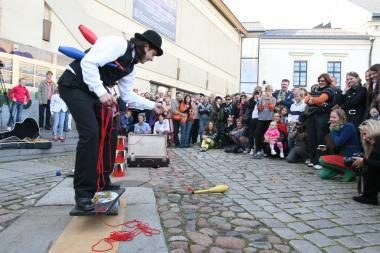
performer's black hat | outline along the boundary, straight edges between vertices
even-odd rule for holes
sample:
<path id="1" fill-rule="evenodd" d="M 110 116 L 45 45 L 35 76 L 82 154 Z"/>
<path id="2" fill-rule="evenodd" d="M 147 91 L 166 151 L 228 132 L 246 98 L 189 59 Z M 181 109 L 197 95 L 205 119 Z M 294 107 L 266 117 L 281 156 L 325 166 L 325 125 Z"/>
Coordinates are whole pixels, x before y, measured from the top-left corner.
<path id="1" fill-rule="evenodd" d="M 156 32 L 152 30 L 147 30 L 143 34 L 137 33 L 135 33 L 135 37 L 146 41 L 157 51 L 157 56 L 161 56 L 163 54 L 163 50 L 161 48 L 162 43 L 162 39 L 160 35 Z"/>

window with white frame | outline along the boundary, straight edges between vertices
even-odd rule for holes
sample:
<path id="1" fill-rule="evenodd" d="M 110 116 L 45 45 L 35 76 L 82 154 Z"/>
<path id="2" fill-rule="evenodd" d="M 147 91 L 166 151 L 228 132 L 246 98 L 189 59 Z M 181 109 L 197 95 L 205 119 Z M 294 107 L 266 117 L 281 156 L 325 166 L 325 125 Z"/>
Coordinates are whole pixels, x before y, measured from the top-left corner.
<path id="1" fill-rule="evenodd" d="M 293 86 L 296 87 L 306 87 L 307 85 L 307 61 L 294 61 L 293 82 Z"/>
<path id="2" fill-rule="evenodd" d="M 339 61 L 329 61 L 327 64 L 327 70 L 328 74 L 332 77 L 335 77 L 336 81 L 336 86 L 341 86 L 341 62 Z"/>

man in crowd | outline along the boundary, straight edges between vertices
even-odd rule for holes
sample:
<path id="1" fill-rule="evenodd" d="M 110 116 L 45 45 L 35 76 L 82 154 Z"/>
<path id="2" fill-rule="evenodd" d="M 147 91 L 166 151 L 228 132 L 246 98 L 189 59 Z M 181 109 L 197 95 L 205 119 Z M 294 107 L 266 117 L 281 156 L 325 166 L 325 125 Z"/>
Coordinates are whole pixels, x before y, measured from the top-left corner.
<path id="1" fill-rule="evenodd" d="M 273 95 L 276 99 L 276 108 L 279 109 L 284 106 L 286 106 L 288 110 L 289 110 L 293 102 L 294 97 L 293 93 L 289 90 L 288 91 L 290 81 L 287 79 L 283 79 L 281 82 L 281 89 L 274 92 Z"/>
<path id="2" fill-rule="evenodd" d="M 46 79 L 39 85 L 38 89 L 37 96 L 39 103 L 39 127 L 43 129 L 44 125 L 46 130 L 51 130 L 50 115 L 51 117 L 50 104 L 51 98 L 54 93 L 54 91 L 56 88 L 56 84 L 52 81 L 53 74 L 51 71 L 47 71 L 46 75 Z"/>

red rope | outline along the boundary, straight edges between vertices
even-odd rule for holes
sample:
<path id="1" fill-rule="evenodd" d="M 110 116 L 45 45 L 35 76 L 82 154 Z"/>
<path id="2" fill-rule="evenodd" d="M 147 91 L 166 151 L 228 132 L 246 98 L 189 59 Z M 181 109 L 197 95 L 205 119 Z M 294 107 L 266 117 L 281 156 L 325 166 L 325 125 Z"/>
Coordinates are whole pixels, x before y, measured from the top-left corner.
<path id="1" fill-rule="evenodd" d="M 106 252 L 113 249 L 113 242 L 118 241 L 130 241 L 134 239 L 137 235 L 143 234 L 146 236 L 151 236 L 160 234 L 159 230 L 151 228 L 148 224 L 138 220 L 133 220 L 127 221 L 123 223 L 115 225 L 111 225 L 107 223 L 102 219 L 101 220 L 104 224 L 111 227 L 124 226 L 127 230 L 119 231 L 115 231 L 110 233 L 109 237 L 101 239 L 96 243 L 91 248 L 93 252 Z M 100 249 L 98 247 L 103 241 L 109 247 Z"/>

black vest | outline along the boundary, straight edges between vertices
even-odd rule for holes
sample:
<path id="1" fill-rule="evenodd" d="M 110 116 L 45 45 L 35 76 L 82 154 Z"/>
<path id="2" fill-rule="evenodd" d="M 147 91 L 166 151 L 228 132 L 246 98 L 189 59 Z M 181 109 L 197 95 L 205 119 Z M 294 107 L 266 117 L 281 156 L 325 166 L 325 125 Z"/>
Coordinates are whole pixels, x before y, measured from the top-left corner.
<path id="1" fill-rule="evenodd" d="M 335 97 L 334 91 L 331 87 L 327 86 L 320 88 L 317 85 L 314 89 L 313 87 L 310 94 L 312 98 L 313 97 L 318 97 L 322 94 L 324 93 L 328 94 L 329 98 L 322 106 L 313 105 L 315 104 L 308 106 L 311 107 L 315 107 L 316 112 L 321 113 L 323 113 L 330 112 L 332 107 L 334 106 L 334 95 Z"/>
<path id="2" fill-rule="evenodd" d="M 103 67 L 99 67 L 100 78 L 103 83 L 104 87 L 111 87 L 118 84 L 116 82 L 133 71 L 134 67 L 134 60 L 132 54 L 133 49 L 130 43 L 128 41 L 128 46 L 125 54 L 117 59 L 118 63 L 125 69 L 118 68 L 105 65 Z M 68 65 L 75 71 L 75 75 L 67 69 L 61 77 L 58 82 L 59 85 L 65 86 L 73 88 L 80 88 L 85 90 L 89 92 L 88 85 L 86 85 L 83 79 L 82 69 L 80 65 L 80 60 L 75 60 Z M 90 49 L 86 50 L 87 53 Z"/>

